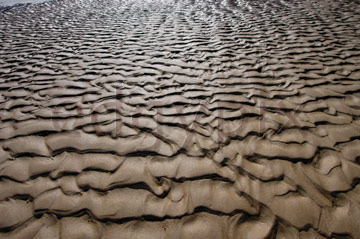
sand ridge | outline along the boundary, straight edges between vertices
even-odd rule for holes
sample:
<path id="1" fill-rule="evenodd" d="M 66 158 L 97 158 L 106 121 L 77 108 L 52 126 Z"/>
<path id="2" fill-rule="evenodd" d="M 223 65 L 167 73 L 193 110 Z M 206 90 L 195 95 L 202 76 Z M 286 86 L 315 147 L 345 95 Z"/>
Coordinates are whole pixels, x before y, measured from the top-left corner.
<path id="1" fill-rule="evenodd" d="M 0 10 L 0 238 L 293 238 L 360 238 L 360 149 L 360 67 L 360 3 L 356 1 L 269 0 L 255 1 L 154 0 L 150 1 L 116 0 L 55 0 L 44 3 Z"/>

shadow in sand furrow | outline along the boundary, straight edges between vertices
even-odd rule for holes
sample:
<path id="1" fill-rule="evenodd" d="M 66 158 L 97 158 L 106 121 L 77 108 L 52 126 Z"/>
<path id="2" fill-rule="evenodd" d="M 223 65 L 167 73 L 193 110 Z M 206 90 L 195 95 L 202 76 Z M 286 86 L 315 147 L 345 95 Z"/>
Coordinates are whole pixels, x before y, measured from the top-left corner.
<path id="1" fill-rule="evenodd" d="M 180 216 L 188 212 L 193 212 L 195 208 L 200 206 L 209 207 L 213 210 L 228 213 L 238 210 L 246 211 L 251 214 L 256 214 L 258 210 L 257 206 L 253 205 L 247 198 L 236 194 L 227 183 L 208 180 L 203 180 L 199 181 L 191 181 L 180 184 L 173 185 L 174 188 L 170 191 L 166 197 L 162 199 L 154 196 L 148 190 L 124 188 L 117 188 L 108 192 L 104 195 L 92 190 L 86 191 L 78 195 L 65 195 L 61 190 L 57 189 L 43 193 L 34 200 L 34 211 L 52 211 L 64 215 L 78 211 L 87 208 L 98 218 L 109 218 L 118 219 L 130 217 L 139 217 L 143 215 L 154 215 L 155 217 L 172 216 Z M 202 200 L 212 190 L 218 190 L 219 195 L 206 202 Z M 96 204 L 98 200 L 111 203 L 111 208 L 104 206 L 108 203 L 102 204 Z M 57 198 L 55 202 L 49 202 L 54 195 Z M 170 205 L 162 207 L 163 204 Z M 191 203 L 187 200 L 191 198 Z M 224 200 L 229 202 L 224 204 Z M 142 210 L 137 204 L 141 205 Z M 123 204 L 125 199 L 126 205 Z"/>

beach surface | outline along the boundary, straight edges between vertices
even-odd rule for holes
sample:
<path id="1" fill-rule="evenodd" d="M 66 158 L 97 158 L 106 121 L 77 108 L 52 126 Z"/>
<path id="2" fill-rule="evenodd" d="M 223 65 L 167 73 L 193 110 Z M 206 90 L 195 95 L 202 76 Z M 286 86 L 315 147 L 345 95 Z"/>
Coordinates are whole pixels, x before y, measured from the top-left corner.
<path id="1" fill-rule="evenodd" d="M 0 7 L 5 7 L 17 5 L 32 4 L 42 3 L 47 1 L 51 1 L 49 0 L 0 0 Z"/>
<path id="2" fill-rule="evenodd" d="M 282 239 L 360 238 L 360 1 L 310 0 L 226 0 L 222 1 L 178 0 L 54 0 L 0 10 L 0 238 L 18 239 L 83 238 L 89 239 L 152 238 L 197 238 Z"/>

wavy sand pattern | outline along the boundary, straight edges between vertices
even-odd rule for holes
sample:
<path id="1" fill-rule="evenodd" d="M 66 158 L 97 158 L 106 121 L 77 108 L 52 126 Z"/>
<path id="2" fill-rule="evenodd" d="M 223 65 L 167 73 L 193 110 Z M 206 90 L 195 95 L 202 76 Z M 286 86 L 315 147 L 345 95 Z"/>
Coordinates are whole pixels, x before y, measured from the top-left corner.
<path id="1" fill-rule="evenodd" d="M 243 239 L 278 238 L 360 238 L 360 1 L 270 0 L 257 1 L 243 0 L 212 1 L 198 0 L 127 1 L 117 0 L 56 0 L 50 2 L 0 10 L 0 238 L 239 238 Z"/>

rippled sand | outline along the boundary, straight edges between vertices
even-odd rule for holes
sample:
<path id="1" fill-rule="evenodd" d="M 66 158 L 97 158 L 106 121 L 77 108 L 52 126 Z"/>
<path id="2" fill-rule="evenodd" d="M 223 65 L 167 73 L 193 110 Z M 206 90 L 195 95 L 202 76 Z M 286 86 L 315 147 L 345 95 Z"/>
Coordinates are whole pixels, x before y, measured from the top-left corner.
<path id="1" fill-rule="evenodd" d="M 48 1 L 51 1 L 49 0 L 0 0 L 0 7 L 14 6 L 14 5 L 18 6 L 22 5 L 22 6 L 26 4 L 33 4 L 40 3 Z"/>
<path id="2" fill-rule="evenodd" d="M 275 0 L 257 1 L 211 1 L 199 0 L 187 1 L 56 0 L 51 2 L 0 10 L 0 238 L 215 238 L 285 238 L 360 238 L 360 1 Z"/>

